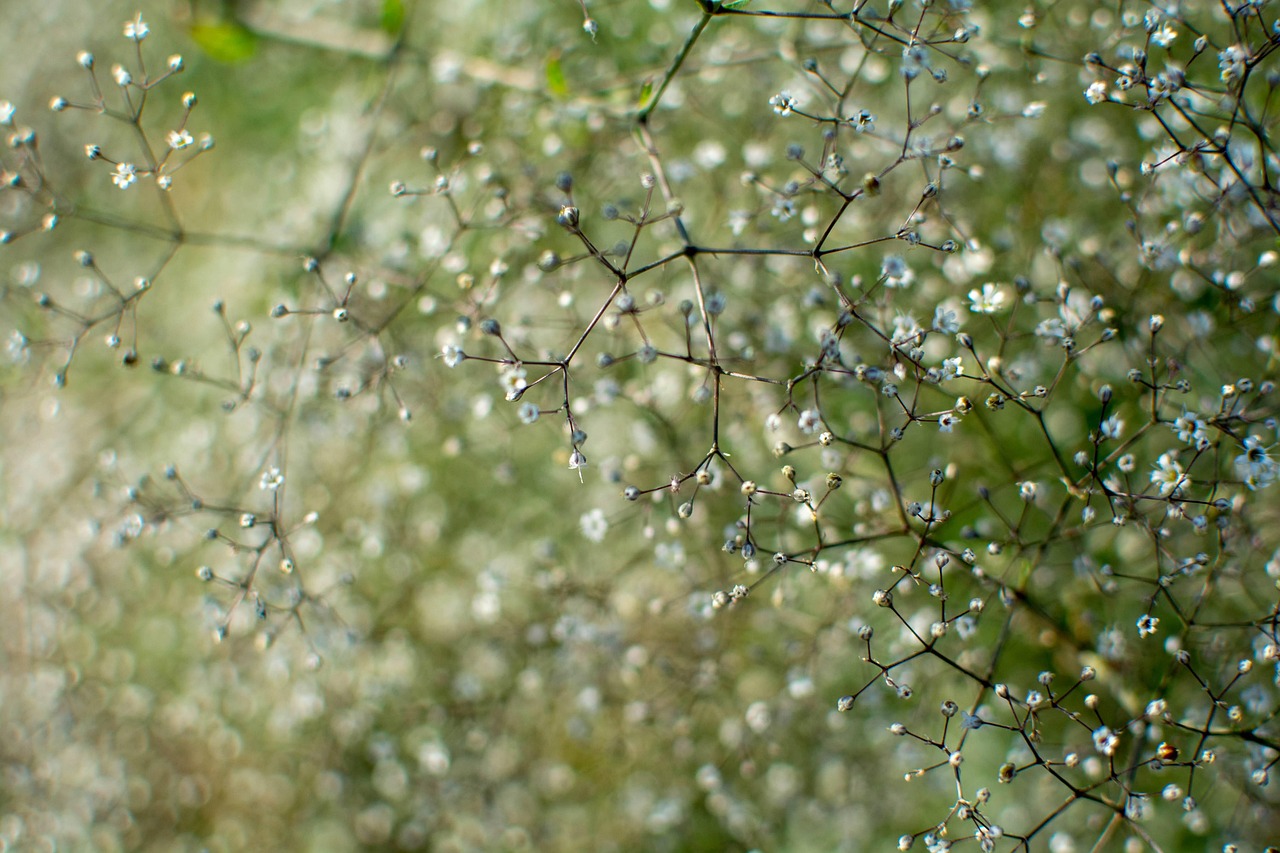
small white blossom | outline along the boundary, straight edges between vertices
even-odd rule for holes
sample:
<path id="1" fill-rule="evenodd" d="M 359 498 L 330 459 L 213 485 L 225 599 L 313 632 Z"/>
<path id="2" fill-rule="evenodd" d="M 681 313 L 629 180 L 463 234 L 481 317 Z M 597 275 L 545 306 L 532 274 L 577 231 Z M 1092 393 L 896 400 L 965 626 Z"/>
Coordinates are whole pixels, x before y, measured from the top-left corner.
<path id="1" fill-rule="evenodd" d="M 1092 737 L 1096 751 L 1107 756 L 1113 756 L 1119 744 L 1119 736 L 1107 726 L 1101 726 L 1093 732 Z"/>
<path id="2" fill-rule="evenodd" d="M 969 310 L 974 313 L 991 314 L 997 313 L 1002 310 L 1006 298 L 1003 290 L 993 283 L 988 282 L 983 285 L 981 290 L 974 289 L 969 292 L 968 297 L 971 303 Z"/>
<path id="3" fill-rule="evenodd" d="M 1270 457 L 1269 450 L 1257 435 L 1250 435 L 1243 440 L 1243 453 L 1236 457 L 1234 464 L 1239 476 L 1251 490 L 1267 487 L 1277 480 L 1278 466 L 1275 460 Z"/>
<path id="4" fill-rule="evenodd" d="M 1100 426 L 1100 434 L 1105 438 L 1113 440 L 1117 440 L 1121 437 L 1124 425 L 1124 421 L 1117 415 L 1112 415 L 1103 421 Z"/>
<path id="5" fill-rule="evenodd" d="M 773 108 L 774 112 L 780 116 L 789 116 L 793 110 L 799 106 L 799 101 L 788 92 L 784 90 L 772 96 L 769 100 L 769 105 Z"/>
<path id="6" fill-rule="evenodd" d="M 1136 626 L 1138 630 L 1140 639 L 1143 639 L 1157 632 L 1160 619 L 1147 614 L 1145 614 L 1137 620 Z"/>
<path id="7" fill-rule="evenodd" d="M 1161 455 L 1157 461 L 1155 469 L 1150 473 L 1150 482 L 1158 487 L 1162 496 L 1176 496 L 1185 484 L 1186 480 L 1183 468 L 1172 454 L 1166 453 Z"/>
<path id="8" fill-rule="evenodd" d="M 1085 98 L 1089 104 L 1094 105 L 1107 100 L 1107 84 L 1103 81 L 1099 80 L 1091 83 L 1084 93 Z"/>
<path id="9" fill-rule="evenodd" d="M 465 359 L 466 355 L 463 350 L 455 345 L 450 344 L 443 347 L 442 351 L 442 355 L 445 365 L 451 368 L 455 367 Z"/>
<path id="10" fill-rule="evenodd" d="M 264 491 L 276 491 L 283 485 L 285 477 L 278 467 L 272 466 L 262 473 L 259 483 L 259 488 Z"/>
<path id="11" fill-rule="evenodd" d="M 603 541 L 608 529 L 608 522 L 602 509 L 595 508 L 582 515 L 579 523 L 580 529 L 584 537 L 593 542 L 599 543 Z"/>
<path id="12" fill-rule="evenodd" d="M 960 324 L 956 312 L 943 307 L 944 306 L 936 306 L 932 326 L 933 330 L 945 334 L 952 335 L 958 332 L 960 328 Z"/>
<path id="13" fill-rule="evenodd" d="M 138 42 L 142 41 L 149 33 L 149 26 L 144 22 L 139 14 L 135 19 L 126 22 L 123 26 L 123 34 L 125 38 Z"/>
<path id="14" fill-rule="evenodd" d="M 1230 83 L 1237 81 L 1243 76 L 1246 64 L 1249 57 L 1247 50 L 1244 46 L 1238 44 L 1227 47 L 1218 53 L 1220 76 L 1223 82 Z"/>
<path id="15" fill-rule="evenodd" d="M 137 169 L 133 164 L 122 162 L 116 165 L 116 169 L 112 176 L 112 182 L 122 190 L 127 189 L 136 181 L 137 175 Z"/>
<path id="16" fill-rule="evenodd" d="M 802 411 L 798 419 L 798 428 L 804 433 L 808 435 L 815 434 L 821 425 L 821 419 L 818 413 L 813 410 L 806 409 Z"/>
<path id="17" fill-rule="evenodd" d="M 513 365 L 504 365 L 500 377 L 500 384 L 507 395 L 513 395 L 523 391 L 527 386 L 527 372 L 522 366 Z"/>
<path id="18" fill-rule="evenodd" d="M 891 288 L 904 288 L 910 286 L 915 278 L 915 274 L 900 255 L 888 255 L 882 263 L 881 273 L 885 286 Z"/>
<path id="19" fill-rule="evenodd" d="M 921 72 L 930 69 L 930 59 L 926 48 L 919 44 L 911 44 L 903 48 L 902 57 L 901 75 L 908 80 L 914 80 Z"/>
<path id="20" fill-rule="evenodd" d="M 167 142 L 171 149 L 176 150 L 181 150 L 188 147 L 193 144 L 194 140 L 190 133 L 184 129 L 179 130 L 171 130 L 167 136 Z"/>
<path id="21" fill-rule="evenodd" d="M 1178 31 L 1166 21 L 1161 27 L 1151 33 L 1151 41 L 1158 46 L 1163 48 L 1167 48 L 1174 42 L 1178 35 Z"/>
<path id="22" fill-rule="evenodd" d="M 1176 433 L 1179 440 L 1186 444 L 1197 446 L 1203 441 L 1208 443 L 1207 424 L 1198 414 L 1185 411 L 1175 420 L 1172 426 Z"/>

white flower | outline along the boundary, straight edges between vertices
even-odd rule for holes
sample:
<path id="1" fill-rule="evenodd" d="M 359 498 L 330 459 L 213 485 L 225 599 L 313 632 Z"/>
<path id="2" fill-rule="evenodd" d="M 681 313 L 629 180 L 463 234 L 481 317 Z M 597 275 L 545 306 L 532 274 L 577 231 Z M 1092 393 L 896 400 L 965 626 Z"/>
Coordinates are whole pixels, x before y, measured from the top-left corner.
<path id="1" fill-rule="evenodd" d="M 950 433 L 953 429 L 960 419 L 951 413 L 943 413 L 938 420 L 939 431 L 945 433 Z"/>
<path id="2" fill-rule="evenodd" d="M 1118 415 L 1112 415 L 1102 422 L 1100 426 L 1100 432 L 1103 437 L 1113 440 L 1118 440 L 1123 432 L 1124 422 Z"/>
<path id="3" fill-rule="evenodd" d="M 522 423 L 527 424 L 531 424 L 537 421 L 540 415 L 540 411 L 537 405 L 531 402 L 525 402 L 519 407 L 518 416 Z"/>
<path id="4" fill-rule="evenodd" d="M 1094 105 L 1102 102 L 1107 99 L 1107 84 L 1103 81 L 1099 80 L 1092 82 L 1085 91 L 1084 96 L 1089 104 Z"/>
<path id="5" fill-rule="evenodd" d="M 125 22 L 123 29 L 123 37 L 139 42 L 143 40 L 149 33 L 149 27 L 141 18 L 140 13 L 135 19 Z"/>
<path id="6" fill-rule="evenodd" d="M 1153 33 L 1151 37 L 1152 42 L 1161 47 L 1168 48 L 1176 39 L 1179 32 L 1168 23 L 1166 23 Z"/>
<path id="7" fill-rule="evenodd" d="M 1038 337 L 1046 338 L 1050 344 L 1067 336 L 1067 331 L 1066 326 L 1060 318 L 1055 317 L 1045 319 L 1039 323 L 1033 333 Z"/>
<path id="8" fill-rule="evenodd" d="M 1092 736 L 1095 748 L 1101 754 L 1108 756 L 1113 756 L 1119 743 L 1119 736 L 1108 727 L 1102 726 L 1093 732 Z"/>
<path id="9" fill-rule="evenodd" d="M 12 103 L 8 101 L 0 101 L 0 126 L 7 126 L 11 125 L 16 110 Z"/>
<path id="10" fill-rule="evenodd" d="M 884 281 L 885 286 L 891 288 L 906 288 L 914 281 L 914 273 L 901 256 L 897 255 L 888 255 L 882 263 L 881 275 Z"/>
<path id="11" fill-rule="evenodd" d="M 784 90 L 776 94 L 769 99 L 769 103 L 773 108 L 774 112 L 780 116 L 786 116 L 790 115 L 793 109 L 799 106 L 799 101 L 788 92 Z"/>
<path id="12" fill-rule="evenodd" d="M 971 303 L 969 310 L 974 313 L 991 314 L 998 313 L 1003 307 L 1005 300 L 1005 294 L 996 284 L 988 282 L 983 285 L 981 290 L 974 289 L 969 292 L 968 297 Z"/>
<path id="13" fill-rule="evenodd" d="M 942 366 L 940 378 L 943 381 L 951 380 L 963 375 L 963 367 L 961 357 L 957 356 L 952 358 L 945 359 Z"/>
<path id="14" fill-rule="evenodd" d="M 1150 473 L 1150 482 L 1158 487 L 1162 496 L 1173 496 L 1179 493 L 1186 481 L 1183 469 L 1172 454 L 1166 453 L 1161 455 L 1157 461 L 1155 469 Z"/>
<path id="15" fill-rule="evenodd" d="M 1184 410 L 1181 416 L 1175 419 L 1172 427 L 1176 432 L 1180 441 L 1190 445 L 1197 445 L 1202 438 L 1207 441 L 1206 422 L 1195 413 L 1190 413 Z"/>
<path id="16" fill-rule="evenodd" d="M 1243 75 L 1248 55 L 1247 49 L 1238 44 L 1227 47 L 1219 52 L 1220 77 L 1225 82 L 1230 83 L 1240 79 Z"/>
<path id="17" fill-rule="evenodd" d="M 942 306 L 936 307 L 932 326 L 933 330 L 946 334 L 954 334 L 958 332 L 960 328 L 960 323 L 955 311 L 947 309 Z"/>
<path id="18" fill-rule="evenodd" d="M 192 145 L 194 141 L 190 133 L 184 129 L 170 131 L 167 137 L 168 144 L 172 150 L 180 150 Z"/>
<path id="19" fill-rule="evenodd" d="M 27 337 L 16 330 L 11 332 L 5 349 L 10 360 L 17 364 L 25 363 L 29 357 L 29 341 Z"/>
<path id="20" fill-rule="evenodd" d="M 582 535 L 591 541 L 598 543 L 603 541 L 608 529 L 608 522 L 602 509 L 595 508 L 581 516 L 579 524 Z"/>
<path id="21" fill-rule="evenodd" d="M 274 491 L 279 489 L 283 484 L 285 477 L 278 467 L 273 466 L 264 471 L 260 479 L 259 488 L 264 491 Z"/>
<path id="22" fill-rule="evenodd" d="M 445 365 L 451 368 L 455 367 L 465 359 L 466 355 L 463 350 L 455 345 L 450 344 L 443 347 L 442 351 L 442 355 Z"/>
<path id="23" fill-rule="evenodd" d="M 1149 636 L 1157 632 L 1160 619 L 1147 614 L 1145 614 L 1137 620 L 1136 624 L 1140 638 L 1144 639 Z"/>
<path id="24" fill-rule="evenodd" d="M 132 78 L 130 72 L 121 65 L 116 64 L 112 70 L 112 74 L 118 86 L 123 87 L 130 85 Z"/>
<path id="25" fill-rule="evenodd" d="M 798 428 L 804 433 L 808 435 L 814 434 L 821 425 L 821 420 L 819 414 L 813 410 L 807 409 L 801 412 L 798 421 Z"/>
<path id="26" fill-rule="evenodd" d="M 855 113 L 849 121 L 857 133 L 873 132 L 876 116 L 864 108 Z"/>
<path id="27" fill-rule="evenodd" d="M 917 340 L 924 333 L 913 316 L 906 313 L 897 313 L 893 319 L 893 332 L 891 336 L 892 343 L 896 345 L 903 345 Z"/>
<path id="28" fill-rule="evenodd" d="M 901 73 L 906 80 L 911 80 L 930 67 L 930 60 L 926 48 L 919 44 L 913 44 L 903 47 Z"/>
<path id="29" fill-rule="evenodd" d="M 116 165 L 116 169 L 112 176 L 113 183 L 122 190 L 127 189 L 136 181 L 137 173 L 136 167 L 130 163 L 121 162 Z"/>
<path id="30" fill-rule="evenodd" d="M 1235 459 L 1235 466 L 1238 474 L 1251 490 L 1268 487 L 1277 479 L 1277 463 L 1269 456 L 1269 448 L 1263 445 L 1259 437 L 1252 435 L 1245 438 L 1243 445 L 1244 452 Z"/>
<path id="31" fill-rule="evenodd" d="M 504 365 L 500 377 L 500 383 L 507 395 L 517 394 L 527 387 L 526 377 L 527 373 L 525 369 L 516 365 Z"/>

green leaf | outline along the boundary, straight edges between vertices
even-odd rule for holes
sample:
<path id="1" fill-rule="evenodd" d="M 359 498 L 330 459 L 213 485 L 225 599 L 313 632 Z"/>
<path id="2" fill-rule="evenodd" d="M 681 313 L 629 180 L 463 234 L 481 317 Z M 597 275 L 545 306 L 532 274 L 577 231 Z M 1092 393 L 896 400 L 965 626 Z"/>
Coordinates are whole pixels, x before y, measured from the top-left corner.
<path id="1" fill-rule="evenodd" d="M 383 31 L 393 36 L 399 35 L 405 24 L 405 9 L 403 0 L 383 0 L 380 18 L 380 25 Z"/>
<path id="2" fill-rule="evenodd" d="M 646 80 L 642 86 L 637 103 L 640 108 L 646 107 L 653 93 L 653 84 L 652 80 Z"/>
<path id="3" fill-rule="evenodd" d="M 548 89 L 554 96 L 562 98 L 568 96 L 569 90 L 560 60 L 559 52 L 554 52 L 548 58 L 545 71 Z"/>
<path id="4" fill-rule="evenodd" d="M 190 36 L 197 46 L 209 57 L 219 62 L 234 63 L 246 60 L 255 53 L 258 39 L 253 32 L 236 21 L 227 20 L 214 22 L 196 23 L 190 28 Z"/>

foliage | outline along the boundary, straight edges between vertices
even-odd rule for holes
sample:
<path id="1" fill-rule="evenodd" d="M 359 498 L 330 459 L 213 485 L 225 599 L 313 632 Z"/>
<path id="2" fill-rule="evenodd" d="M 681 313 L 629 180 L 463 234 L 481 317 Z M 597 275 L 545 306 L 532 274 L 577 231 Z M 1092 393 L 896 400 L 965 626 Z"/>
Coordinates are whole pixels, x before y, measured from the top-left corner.
<path id="1" fill-rule="evenodd" d="M 5 651 L 0 839 L 14 849 L 245 849 L 1076 850 L 1257 849 L 1280 835 L 1269 778 L 1280 755 L 1276 364 L 1280 204 L 1274 143 L 1280 11 L 1273 2 L 840 2 L 299 2 L 96 9 L 60 30 L 24 19 L 5 54 L 0 252 L 8 355 L 3 380 Z"/>

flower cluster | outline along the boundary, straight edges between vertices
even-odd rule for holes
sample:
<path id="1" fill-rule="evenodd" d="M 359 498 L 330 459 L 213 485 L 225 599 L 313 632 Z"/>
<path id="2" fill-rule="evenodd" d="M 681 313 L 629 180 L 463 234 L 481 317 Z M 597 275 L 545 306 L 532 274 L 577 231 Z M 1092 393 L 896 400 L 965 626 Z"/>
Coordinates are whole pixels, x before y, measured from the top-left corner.
<path id="1" fill-rule="evenodd" d="M 1274 24 L 1264 3 L 1107 5 L 1071 0 L 1004 13 L 967 3 L 705 3 L 513 6 L 458 26 L 427 26 L 387 2 L 375 27 L 357 4 L 329 4 L 304 26 L 275 18 L 185 22 L 193 64 L 150 56 L 169 29 L 139 16 L 107 28 L 124 57 L 111 66 L 82 51 L 70 69 L 87 96 L 52 98 L 54 138 L 26 126 L 25 92 L 0 104 L 6 335 L 6 557 L 24 594 L 1 606 L 16 667 L 0 676 L 10 728 L 43 733 L 13 740 L 0 843 L 80 848 L 292 845 L 289 827 L 319 825 L 341 846 L 416 849 L 886 848 L 1068 851 L 1137 844 L 1166 850 L 1271 842 L 1280 690 L 1277 337 Z M 204 166 L 213 141 L 192 126 L 197 97 L 160 86 L 177 73 L 218 76 L 213 92 L 259 91 L 255 102 L 209 96 L 198 114 L 220 133 L 218 180 Z"/>

